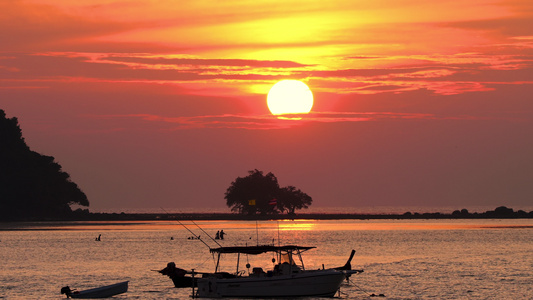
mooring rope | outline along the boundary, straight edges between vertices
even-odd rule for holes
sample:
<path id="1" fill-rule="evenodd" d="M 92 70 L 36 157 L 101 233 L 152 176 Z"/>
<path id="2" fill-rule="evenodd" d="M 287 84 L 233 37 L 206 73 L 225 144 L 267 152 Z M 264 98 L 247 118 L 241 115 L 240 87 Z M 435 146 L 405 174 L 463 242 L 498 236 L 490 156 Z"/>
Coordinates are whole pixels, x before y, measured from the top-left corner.
<path id="1" fill-rule="evenodd" d="M 381 293 L 379 294 L 371 293 L 365 290 L 356 284 L 350 281 L 348 281 L 348 282 L 349 285 L 353 285 L 355 287 L 360 291 L 364 293 L 369 295 L 369 297 L 385 297 L 385 295 Z M 339 288 L 339 294 L 341 293 L 347 295 L 346 293 L 342 293 Z"/>

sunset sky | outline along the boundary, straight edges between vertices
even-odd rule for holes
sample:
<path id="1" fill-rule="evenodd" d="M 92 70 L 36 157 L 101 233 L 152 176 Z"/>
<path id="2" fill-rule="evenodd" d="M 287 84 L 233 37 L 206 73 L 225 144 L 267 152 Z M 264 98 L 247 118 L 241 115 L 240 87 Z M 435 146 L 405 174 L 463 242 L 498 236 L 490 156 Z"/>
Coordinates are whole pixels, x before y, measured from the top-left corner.
<path id="1" fill-rule="evenodd" d="M 234 179 L 254 169 L 275 174 L 281 186 L 294 185 L 313 198 L 312 208 L 347 207 L 346 212 L 358 212 L 372 207 L 479 208 L 493 208 L 503 205 L 517 209 L 533 209 L 533 5 L 531 0 L 367 1 L 241 1 L 17 0 L 0 2 L 0 106 L 9 117 L 17 117 L 28 145 L 35 151 L 53 157 L 89 197 L 91 211 L 157 210 L 161 207 L 175 211 L 227 211 L 223 194 Z M 265 100 L 271 86 L 282 79 L 298 79 L 307 84 L 315 96 L 312 111 L 298 119 L 280 119 L 271 115 Z"/>

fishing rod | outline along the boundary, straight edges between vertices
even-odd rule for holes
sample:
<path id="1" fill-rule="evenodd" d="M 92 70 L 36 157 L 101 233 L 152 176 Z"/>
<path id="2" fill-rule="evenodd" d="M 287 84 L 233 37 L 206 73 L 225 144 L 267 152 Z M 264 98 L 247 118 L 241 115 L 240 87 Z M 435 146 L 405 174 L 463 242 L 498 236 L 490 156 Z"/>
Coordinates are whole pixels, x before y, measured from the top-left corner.
<path id="1" fill-rule="evenodd" d="M 176 218 L 175 221 L 176 221 L 191 233 L 195 238 L 199 240 L 210 249 L 212 248 L 197 235 L 193 232 L 186 226 L 178 220 Z M 170 215 L 165 209 L 161 207 L 162 210 L 168 215 Z"/>
<path id="2" fill-rule="evenodd" d="M 192 220 L 190 221 L 195 225 L 205 234 L 212 240 L 220 247 L 223 247 L 216 241 L 217 240 L 213 238 L 198 225 Z"/>

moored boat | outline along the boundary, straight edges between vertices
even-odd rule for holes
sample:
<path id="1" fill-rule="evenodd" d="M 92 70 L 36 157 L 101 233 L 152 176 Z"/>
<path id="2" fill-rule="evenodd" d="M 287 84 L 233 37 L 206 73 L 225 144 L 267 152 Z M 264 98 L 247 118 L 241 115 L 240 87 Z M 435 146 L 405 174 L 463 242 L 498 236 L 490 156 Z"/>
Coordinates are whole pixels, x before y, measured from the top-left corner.
<path id="1" fill-rule="evenodd" d="M 105 298 L 120 294 L 127 292 L 128 286 L 128 281 L 124 281 L 119 283 L 81 291 L 71 290 L 69 286 L 63 287 L 61 290 L 61 294 L 66 294 L 67 298 L 78 298 L 82 299 L 97 298 Z"/>
<path id="2" fill-rule="evenodd" d="M 242 246 L 211 248 L 210 252 L 217 256 L 215 270 L 211 273 L 200 273 L 193 270 L 189 271 L 182 270 L 171 274 L 179 274 L 178 281 L 167 273 L 173 280 L 176 287 L 180 287 L 176 282 L 181 285 L 186 277 L 193 289 L 193 297 L 217 298 L 224 297 L 241 297 L 245 298 L 272 297 L 333 297 L 339 289 L 343 280 L 347 279 L 350 275 L 363 272 L 362 270 L 351 270 L 351 263 L 354 253 L 353 249 L 348 261 L 344 266 L 335 268 L 323 268 L 316 270 L 306 270 L 303 261 L 301 254 L 306 251 L 316 247 L 311 247 L 291 245 L 282 246 L 266 245 Z M 272 270 L 265 271 L 260 267 L 253 267 L 250 272 L 250 264 L 246 264 L 247 271 L 239 269 L 239 263 L 241 255 L 257 255 L 266 253 L 274 253 L 276 257 L 272 259 L 274 266 Z M 220 267 L 222 254 L 237 254 L 237 265 L 235 273 L 221 272 Z M 165 269 L 171 270 L 175 267 L 173 263 L 169 263 Z"/>

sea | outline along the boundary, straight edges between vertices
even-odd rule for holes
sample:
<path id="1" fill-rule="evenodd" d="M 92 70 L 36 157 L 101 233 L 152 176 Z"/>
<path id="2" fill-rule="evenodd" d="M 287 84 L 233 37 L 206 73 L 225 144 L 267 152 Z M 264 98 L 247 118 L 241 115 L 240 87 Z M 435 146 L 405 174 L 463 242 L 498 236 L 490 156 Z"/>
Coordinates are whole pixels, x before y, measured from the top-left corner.
<path id="1" fill-rule="evenodd" d="M 351 268 L 365 270 L 342 285 L 335 298 L 344 299 L 533 299 L 533 219 L 507 219 L 455 220 L 291 220 L 269 221 L 182 221 L 66 222 L 0 223 L 0 299 L 65 299 L 60 293 L 62 286 L 82 290 L 129 280 L 129 289 L 127 293 L 115 296 L 111 299 L 190 299 L 191 288 L 176 289 L 169 278 L 156 272 L 173 261 L 179 268 L 210 272 L 214 270 L 215 261 L 208 247 L 243 245 L 286 244 L 317 247 L 303 253 L 305 269 L 314 269 L 343 266 L 353 248 L 356 252 Z M 272 256 L 240 256 L 239 270 L 247 271 L 246 266 L 272 268 Z M 236 257 L 223 256 L 222 270 L 236 272 Z M 226 233 L 224 240 L 211 240 L 220 229 Z M 191 239 L 199 235 L 201 239 Z M 101 234 L 100 241 L 95 240 Z"/>

